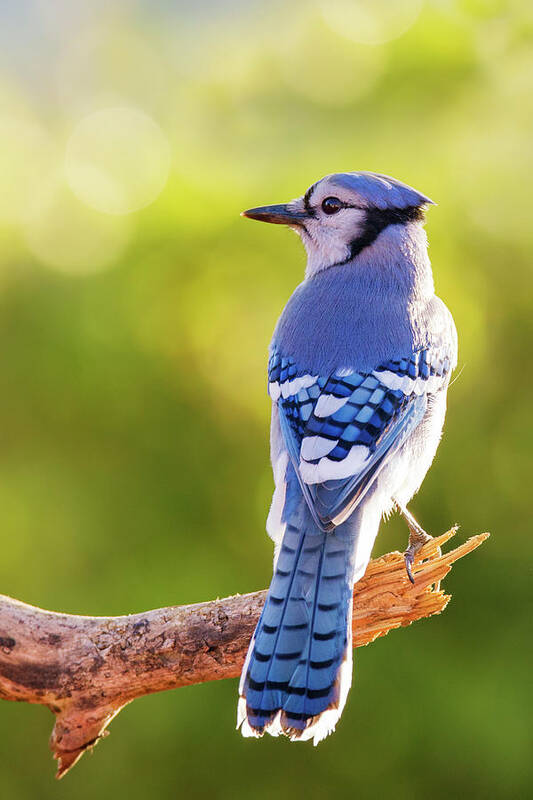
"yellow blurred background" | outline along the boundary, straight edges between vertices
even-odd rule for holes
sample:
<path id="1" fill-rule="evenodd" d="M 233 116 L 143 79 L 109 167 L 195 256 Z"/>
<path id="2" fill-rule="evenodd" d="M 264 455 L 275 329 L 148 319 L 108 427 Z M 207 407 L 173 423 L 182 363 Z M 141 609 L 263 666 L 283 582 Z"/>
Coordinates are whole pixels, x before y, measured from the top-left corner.
<path id="1" fill-rule="evenodd" d="M 532 261 L 533 7 L 525 0 L 198 0 L 193 4 L 177 0 L 20 0 L 0 4 L 0 591 L 36 605 L 74 613 L 119 614 L 165 605 L 195 602 L 267 586 L 271 570 L 271 545 L 263 529 L 273 484 L 268 459 L 269 404 L 265 374 L 267 345 L 278 314 L 303 273 L 305 255 L 295 235 L 239 219 L 242 208 L 292 199 L 327 172 L 365 169 L 391 174 L 434 198 L 427 225 L 437 288 L 454 313 L 460 337 L 459 377 L 450 389 L 448 421 L 438 457 L 411 509 L 434 534 L 461 522 L 460 539 L 489 528 L 494 536 L 445 580 L 455 598 L 444 614 L 357 651 L 354 688 L 336 734 L 316 749 L 279 740 L 249 741 L 235 733 L 236 680 L 197 686 L 136 701 L 111 724 L 111 737 L 56 785 L 46 745 L 53 717 L 42 708 L 5 703 L 0 706 L 0 795 L 7 800 L 110 797 L 320 798 L 337 793 L 362 798 L 519 798 L 531 796 L 531 565 L 533 557 L 529 481 L 532 445 L 531 408 Z M 374 553 L 404 548 L 408 531 L 397 518 L 383 526 Z"/>

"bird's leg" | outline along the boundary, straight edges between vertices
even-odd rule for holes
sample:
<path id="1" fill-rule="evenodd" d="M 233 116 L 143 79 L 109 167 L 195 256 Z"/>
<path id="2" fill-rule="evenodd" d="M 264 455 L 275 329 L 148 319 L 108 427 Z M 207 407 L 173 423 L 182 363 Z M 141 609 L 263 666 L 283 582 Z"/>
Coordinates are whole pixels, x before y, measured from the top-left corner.
<path id="1" fill-rule="evenodd" d="M 414 579 L 412 571 L 415 556 L 425 544 L 434 537 L 425 532 L 406 507 L 401 504 L 397 501 L 395 501 L 398 510 L 406 521 L 409 529 L 409 534 L 408 547 L 404 554 L 406 570 L 409 580 L 414 584 Z"/>

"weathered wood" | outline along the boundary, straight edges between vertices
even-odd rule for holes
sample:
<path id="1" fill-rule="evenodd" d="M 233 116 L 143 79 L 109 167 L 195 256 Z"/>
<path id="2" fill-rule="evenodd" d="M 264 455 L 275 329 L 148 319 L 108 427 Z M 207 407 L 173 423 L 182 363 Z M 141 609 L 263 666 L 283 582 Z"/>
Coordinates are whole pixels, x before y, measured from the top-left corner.
<path id="1" fill-rule="evenodd" d="M 84 617 L 46 611 L 0 595 L 0 698 L 46 705 L 57 716 L 50 745 L 58 764 L 58 777 L 64 775 L 83 753 L 100 739 L 112 718 L 128 703 L 139 696 L 192 684 L 237 676 L 241 670 L 248 645 L 262 608 L 266 591 L 257 592 L 188 606 L 164 608 L 122 617 Z M 442 555 L 439 548 L 454 534 L 454 529 L 428 543 L 421 552 L 415 572 L 415 586 L 407 580 L 402 554 L 391 553 L 370 562 L 364 577 L 355 587 L 353 624 L 354 646 L 365 645 L 393 629 L 442 611 L 451 597 L 440 590 L 439 583 L 451 569 L 451 564 L 480 545 L 489 535 L 483 534 L 473 537 L 454 550 Z"/>

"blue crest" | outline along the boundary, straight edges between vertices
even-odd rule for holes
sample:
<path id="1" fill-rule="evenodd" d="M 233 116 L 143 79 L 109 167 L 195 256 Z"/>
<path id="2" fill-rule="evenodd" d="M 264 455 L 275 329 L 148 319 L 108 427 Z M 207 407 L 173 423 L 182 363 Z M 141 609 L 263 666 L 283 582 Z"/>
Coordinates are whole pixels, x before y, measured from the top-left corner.
<path id="1" fill-rule="evenodd" d="M 354 192 L 370 206 L 381 210 L 394 209 L 402 209 L 430 204 L 434 204 L 432 200 L 409 186 L 391 177 L 377 173 L 365 172 L 336 173 L 325 177 L 330 181 Z"/>

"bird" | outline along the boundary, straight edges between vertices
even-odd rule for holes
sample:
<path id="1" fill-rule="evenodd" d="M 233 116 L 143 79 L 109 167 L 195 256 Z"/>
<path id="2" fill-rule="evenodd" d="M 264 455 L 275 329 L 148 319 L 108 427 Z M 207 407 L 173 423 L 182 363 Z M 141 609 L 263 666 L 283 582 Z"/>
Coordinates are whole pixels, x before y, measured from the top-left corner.
<path id="1" fill-rule="evenodd" d="M 362 171 L 330 174 L 310 186 L 304 195 L 288 203 L 251 208 L 241 214 L 251 219 L 290 227 L 300 236 L 307 254 L 305 277 L 289 299 L 277 323 L 269 349 L 268 390 L 272 402 L 271 457 L 275 487 L 266 527 L 274 543 L 274 572 L 264 607 L 248 649 L 239 685 L 237 726 L 245 737 L 286 735 L 293 741 L 313 740 L 315 746 L 334 730 L 344 708 L 352 679 L 352 587 L 365 573 L 381 520 L 397 510 L 406 520 L 410 535 L 405 553 L 406 578 L 414 583 L 413 565 L 420 548 L 431 539 L 407 508 L 433 461 L 442 434 L 450 376 L 457 363 L 457 333 L 451 313 L 435 291 L 424 223 L 427 209 L 434 201 L 404 183 L 382 174 Z"/>

